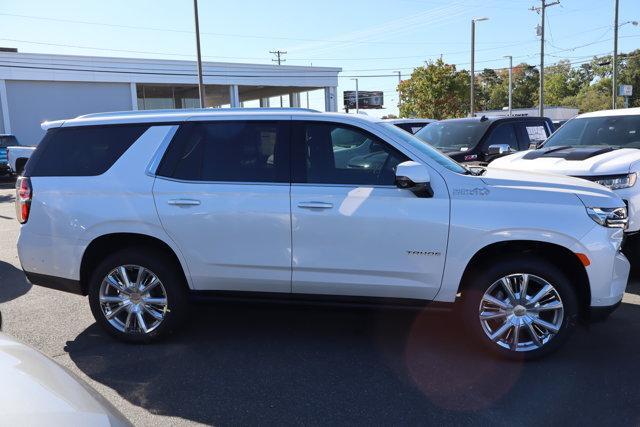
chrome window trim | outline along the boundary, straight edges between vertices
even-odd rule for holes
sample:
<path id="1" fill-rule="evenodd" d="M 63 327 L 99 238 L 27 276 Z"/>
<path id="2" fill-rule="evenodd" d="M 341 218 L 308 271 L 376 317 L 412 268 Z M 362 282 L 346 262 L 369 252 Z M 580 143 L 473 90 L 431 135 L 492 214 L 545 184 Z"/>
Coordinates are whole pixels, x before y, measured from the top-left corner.
<path id="1" fill-rule="evenodd" d="M 157 176 L 157 170 L 162 159 L 169 145 L 176 133 L 180 125 L 172 125 L 166 134 L 162 141 L 148 165 L 145 172 L 148 176 L 155 177 Z"/>
<path id="2" fill-rule="evenodd" d="M 401 190 L 397 186 L 393 185 L 379 185 L 357 184 L 340 184 L 318 183 L 292 183 L 292 186 L 311 187 L 325 187 L 348 188 L 367 188 L 396 189 Z"/>
<path id="3" fill-rule="evenodd" d="M 212 185 L 257 185 L 280 186 L 290 186 L 291 184 L 287 182 L 258 182 L 236 181 L 213 181 L 191 180 L 178 179 L 164 176 L 156 175 L 156 179 L 188 184 L 197 184 L 201 185 L 205 184 Z"/>
<path id="4" fill-rule="evenodd" d="M 325 183 L 321 184 L 307 183 L 295 183 L 273 182 L 258 182 L 236 181 L 202 181 L 177 179 L 163 176 L 154 176 L 158 179 L 175 182 L 188 184 L 211 185 L 252 185 L 275 186 L 285 186 L 316 187 L 339 188 L 363 188 L 400 189 L 394 185 L 380 185 L 336 184 L 329 184 Z"/>

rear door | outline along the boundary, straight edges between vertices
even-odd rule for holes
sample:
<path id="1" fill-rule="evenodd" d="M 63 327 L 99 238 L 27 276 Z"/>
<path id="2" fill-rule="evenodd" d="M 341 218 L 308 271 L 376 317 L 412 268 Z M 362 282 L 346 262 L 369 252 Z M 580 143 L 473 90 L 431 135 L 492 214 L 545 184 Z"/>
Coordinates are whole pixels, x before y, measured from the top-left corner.
<path id="1" fill-rule="evenodd" d="M 291 237 L 290 202 L 289 121 L 216 121 L 205 123 L 194 122 L 181 126 L 159 166 L 154 189 L 154 197 L 163 227 L 180 248 L 187 262 L 194 286 L 197 290 L 234 290 L 264 292 L 291 292 Z"/>

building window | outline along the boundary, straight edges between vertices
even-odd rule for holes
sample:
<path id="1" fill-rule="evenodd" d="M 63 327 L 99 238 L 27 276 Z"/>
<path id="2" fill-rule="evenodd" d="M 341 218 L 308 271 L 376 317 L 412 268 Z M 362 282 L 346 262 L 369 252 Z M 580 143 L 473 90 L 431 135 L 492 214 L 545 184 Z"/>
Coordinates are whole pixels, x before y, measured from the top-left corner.
<path id="1" fill-rule="evenodd" d="M 199 94 L 197 85 L 167 85 L 137 84 L 137 100 L 138 110 L 199 108 Z M 205 85 L 205 92 L 206 96 L 205 101 L 205 107 L 221 108 L 230 106 L 230 99 L 229 86 L 223 85 Z"/>

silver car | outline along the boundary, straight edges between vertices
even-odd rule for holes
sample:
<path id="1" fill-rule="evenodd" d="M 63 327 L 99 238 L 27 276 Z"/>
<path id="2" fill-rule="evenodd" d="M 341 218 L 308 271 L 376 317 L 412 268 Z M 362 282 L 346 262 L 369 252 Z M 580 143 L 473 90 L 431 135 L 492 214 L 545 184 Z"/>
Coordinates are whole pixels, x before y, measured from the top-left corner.
<path id="1" fill-rule="evenodd" d="M 59 426 L 79 425 L 94 426 L 127 426 L 131 425 L 121 413 L 85 382 L 41 353 L 0 332 L 0 425 Z"/>

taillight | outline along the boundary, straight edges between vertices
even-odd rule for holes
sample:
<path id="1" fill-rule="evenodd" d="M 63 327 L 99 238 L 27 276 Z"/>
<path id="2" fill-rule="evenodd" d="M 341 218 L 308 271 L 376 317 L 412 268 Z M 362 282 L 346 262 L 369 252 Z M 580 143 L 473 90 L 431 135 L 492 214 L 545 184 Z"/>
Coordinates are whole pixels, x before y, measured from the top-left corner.
<path id="1" fill-rule="evenodd" d="M 16 214 L 18 221 L 22 224 L 26 223 L 29 217 L 32 198 L 32 189 L 30 179 L 27 177 L 19 177 L 16 182 Z"/>

